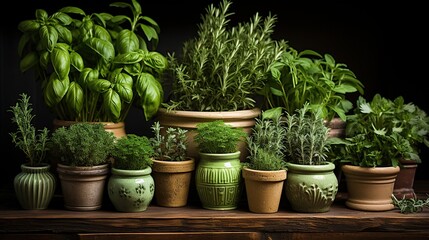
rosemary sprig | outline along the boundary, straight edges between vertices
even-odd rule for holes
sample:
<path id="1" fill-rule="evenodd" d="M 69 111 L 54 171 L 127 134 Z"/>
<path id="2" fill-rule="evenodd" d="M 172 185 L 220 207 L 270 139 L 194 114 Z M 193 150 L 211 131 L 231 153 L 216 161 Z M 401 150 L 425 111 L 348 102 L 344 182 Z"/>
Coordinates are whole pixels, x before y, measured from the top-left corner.
<path id="1" fill-rule="evenodd" d="M 392 193 L 392 198 L 394 206 L 399 209 L 401 213 L 405 214 L 421 212 L 423 211 L 425 207 L 429 207 L 429 194 L 427 199 L 423 200 L 424 199 L 418 199 L 417 197 L 411 198 L 407 198 L 403 197 L 402 199 L 397 199 Z"/>

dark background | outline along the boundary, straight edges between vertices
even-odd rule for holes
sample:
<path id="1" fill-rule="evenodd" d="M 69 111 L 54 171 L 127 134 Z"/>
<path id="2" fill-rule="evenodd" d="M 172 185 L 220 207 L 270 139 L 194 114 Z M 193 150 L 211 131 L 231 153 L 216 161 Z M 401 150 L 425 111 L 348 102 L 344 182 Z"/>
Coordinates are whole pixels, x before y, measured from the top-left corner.
<path id="1" fill-rule="evenodd" d="M 361 1 L 283 1 L 269 0 L 250 2 L 252 1 L 233 1 L 231 24 L 235 24 L 240 21 L 247 21 L 257 12 L 264 17 L 269 13 L 277 15 L 278 19 L 273 38 L 287 40 L 291 46 L 298 50 L 311 49 L 323 54 L 330 53 L 338 62 L 345 63 L 365 85 L 365 96 L 368 100 L 376 93 L 392 99 L 400 95 L 404 97 L 406 102 L 413 102 L 427 112 L 429 112 L 426 87 L 428 63 L 426 59 L 428 47 L 427 27 L 427 14 L 423 5 L 412 1 L 397 1 L 397 3 L 368 3 Z M 32 73 L 20 73 L 17 46 L 20 33 L 16 27 L 21 20 L 34 19 L 34 13 L 37 8 L 46 9 L 49 15 L 62 7 L 70 5 L 80 7 L 88 13 L 107 11 L 113 13 L 115 8 L 107 6 L 113 1 L 79 0 L 17 0 L 8 3 L 9 7 L 2 7 L 0 38 L 0 75 L 1 133 L 2 172 L 0 178 L 9 188 L 23 161 L 23 155 L 12 143 L 8 133 L 15 130 L 10 121 L 11 114 L 5 111 L 15 104 L 21 91 L 30 95 L 36 117 L 34 123 L 39 128 L 46 127 L 51 128 L 53 116 L 44 105 L 39 87 L 32 78 Z M 207 6 L 212 3 L 216 5 L 221 1 L 172 1 L 159 0 L 155 1 L 140 1 L 144 14 L 154 19 L 160 25 L 161 31 L 158 51 L 164 54 L 168 52 L 180 52 L 183 42 L 196 35 L 197 25 Z M 146 122 L 140 110 L 132 109 L 125 122 L 127 132 L 142 135 L 150 135 L 150 122 Z M 421 156 L 423 163 L 418 166 L 416 179 L 429 179 L 426 172 L 429 168 L 429 150 L 423 147 Z M 350 96 L 354 102 L 356 96 Z"/>

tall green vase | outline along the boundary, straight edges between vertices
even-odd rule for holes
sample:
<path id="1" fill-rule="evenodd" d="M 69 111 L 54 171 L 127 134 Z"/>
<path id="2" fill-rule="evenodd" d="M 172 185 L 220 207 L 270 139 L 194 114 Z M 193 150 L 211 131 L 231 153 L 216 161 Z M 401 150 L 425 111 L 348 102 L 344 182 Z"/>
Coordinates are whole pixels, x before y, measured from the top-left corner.
<path id="1" fill-rule="evenodd" d="M 231 210 L 237 208 L 241 196 L 242 188 L 241 170 L 242 166 L 240 162 L 240 151 L 234 153 L 218 154 L 200 153 L 200 160 L 196 172 L 195 178 L 197 191 L 203 208 L 214 210 Z"/>
<path id="2" fill-rule="evenodd" d="M 54 176 L 50 171 L 50 165 L 46 164 L 40 166 L 34 167 L 23 164 L 21 166 L 21 172 L 15 176 L 14 181 L 14 187 L 17 198 L 20 204 L 23 209 L 32 210 L 37 210 L 46 209 L 50 203 L 53 197 L 56 185 L 56 181 Z"/>

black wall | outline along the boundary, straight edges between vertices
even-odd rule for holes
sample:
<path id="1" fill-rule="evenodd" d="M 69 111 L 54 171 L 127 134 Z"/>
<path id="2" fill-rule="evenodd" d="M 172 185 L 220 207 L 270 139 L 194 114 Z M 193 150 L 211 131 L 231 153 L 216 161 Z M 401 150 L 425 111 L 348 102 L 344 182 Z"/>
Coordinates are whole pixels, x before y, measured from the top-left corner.
<path id="1" fill-rule="evenodd" d="M 311 49 L 323 53 L 330 53 L 339 62 L 345 63 L 365 85 L 365 97 L 369 99 L 376 93 L 381 93 L 384 97 L 393 98 L 402 95 L 407 102 L 413 102 L 429 113 L 429 103 L 426 99 L 426 88 L 428 62 L 425 58 L 427 51 L 427 16 L 422 5 L 408 1 L 388 4 L 377 3 L 378 6 L 360 1 L 313 1 L 282 1 L 270 0 L 251 2 L 252 1 L 233 1 L 232 10 L 235 14 L 232 19 L 233 24 L 239 21 L 246 21 L 257 12 L 264 16 L 271 12 L 279 17 L 273 38 L 286 40 L 297 50 Z M 39 86 L 35 84 L 30 73 L 23 74 L 19 70 L 18 64 L 17 45 L 20 34 L 16 27 L 21 20 L 34 19 L 34 13 L 37 8 L 42 8 L 51 13 L 67 5 L 79 6 L 88 12 L 112 11 L 108 4 L 114 1 L 79 0 L 16 0 L 8 3 L 9 7 L 2 7 L 0 38 L 0 87 L 1 121 L 0 128 L 2 161 L 4 165 L 0 180 L 5 180 L 8 187 L 19 170 L 23 155 L 12 144 L 8 133 L 13 131 L 10 120 L 11 114 L 5 111 L 11 106 L 15 104 L 19 94 L 24 91 L 30 95 L 36 117 L 35 123 L 39 128 L 44 126 L 51 127 L 53 116 L 43 104 Z M 153 18 L 161 27 L 160 43 L 158 49 L 162 53 L 180 51 L 182 42 L 195 35 L 200 18 L 210 3 L 216 4 L 220 1 L 197 1 L 193 4 L 189 1 L 159 1 L 140 1 L 144 14 Z M 126 131 L 142 135 L 150 135 L 149 123 L 145 121 L 141 111 L 133 108 L 126 121 Z M 418 167 L 417 179 L 429 179 L 426 172 L 429 168 L 429 150 L 422 149 L 423 164 Z"/>

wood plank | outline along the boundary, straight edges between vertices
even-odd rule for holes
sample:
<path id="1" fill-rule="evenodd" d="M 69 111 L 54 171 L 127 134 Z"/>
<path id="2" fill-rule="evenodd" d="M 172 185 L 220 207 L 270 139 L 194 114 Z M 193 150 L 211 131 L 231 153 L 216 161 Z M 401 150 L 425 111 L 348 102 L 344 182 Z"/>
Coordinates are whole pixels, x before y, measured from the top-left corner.
<path id="1" fill-rule="evenodd" d="M 261 240 L 263 235 L 263 234 L 256 232 L 185 232 L 173 232 L 169 233 L 115 233 L 93 234 L 79 234 L 79 240 L 101 240 L 99 239 L 107 240 L 173 240 L 199 240 L 203 239 L 218 240 L 232 239 L 247 240 Z"/>
<path id="2" fill-rule="evenodd" d="M 55 197 L 50 207 L 45 210 L 22 210 L 12 195 L 0 195 L 0 239 L 8 239 L 13 236 L 17 239 L 32 240 L 24 236 L 37 236 L 33 239 L 68 239 L 87 238 L 107 235 L 120 234 L 116 236 L 149 236 L 161 239 L 172 234 L 184 235 L 189 234 L 196 238 L 209 233 L 214 237 L 231 234 L 241 234 L 243 238 L 270 239 L 303 239 L 310 235 L 324 237 L 330 235 L 329 239 L 339 239 L 343 237 L 349 240 L 354 236 L 368 237 L 370 235 L 386 234 L 393 237 L 398 231 L 401 235 L 410 234 L 417 239 L 429 235 L 429 208 L 425 208 L 423 212 L 412 214 L 401 214 L 398 209 L 382 212 L 369 212 L 353 210 L 346 207 L 344 195 L 340 195 L 328 213 L 300 213 L 292 211 L 284 199 L 277 213 L 267 214 L 256 214 L 249 211 L 245 203 L 240 204 L 238 209 L 225 211 L 207 210 L 196 204 L 180 208 L 169 208 L 152 205 L 144 212 L 136 213 L 117 212 L 111 205 L 107 204 L 100 210 L 83 212 L 65 210 L 62 205 L 62 200 L 59 196 Z M 425 183 L 422 188 L 429 185 Z"/>

